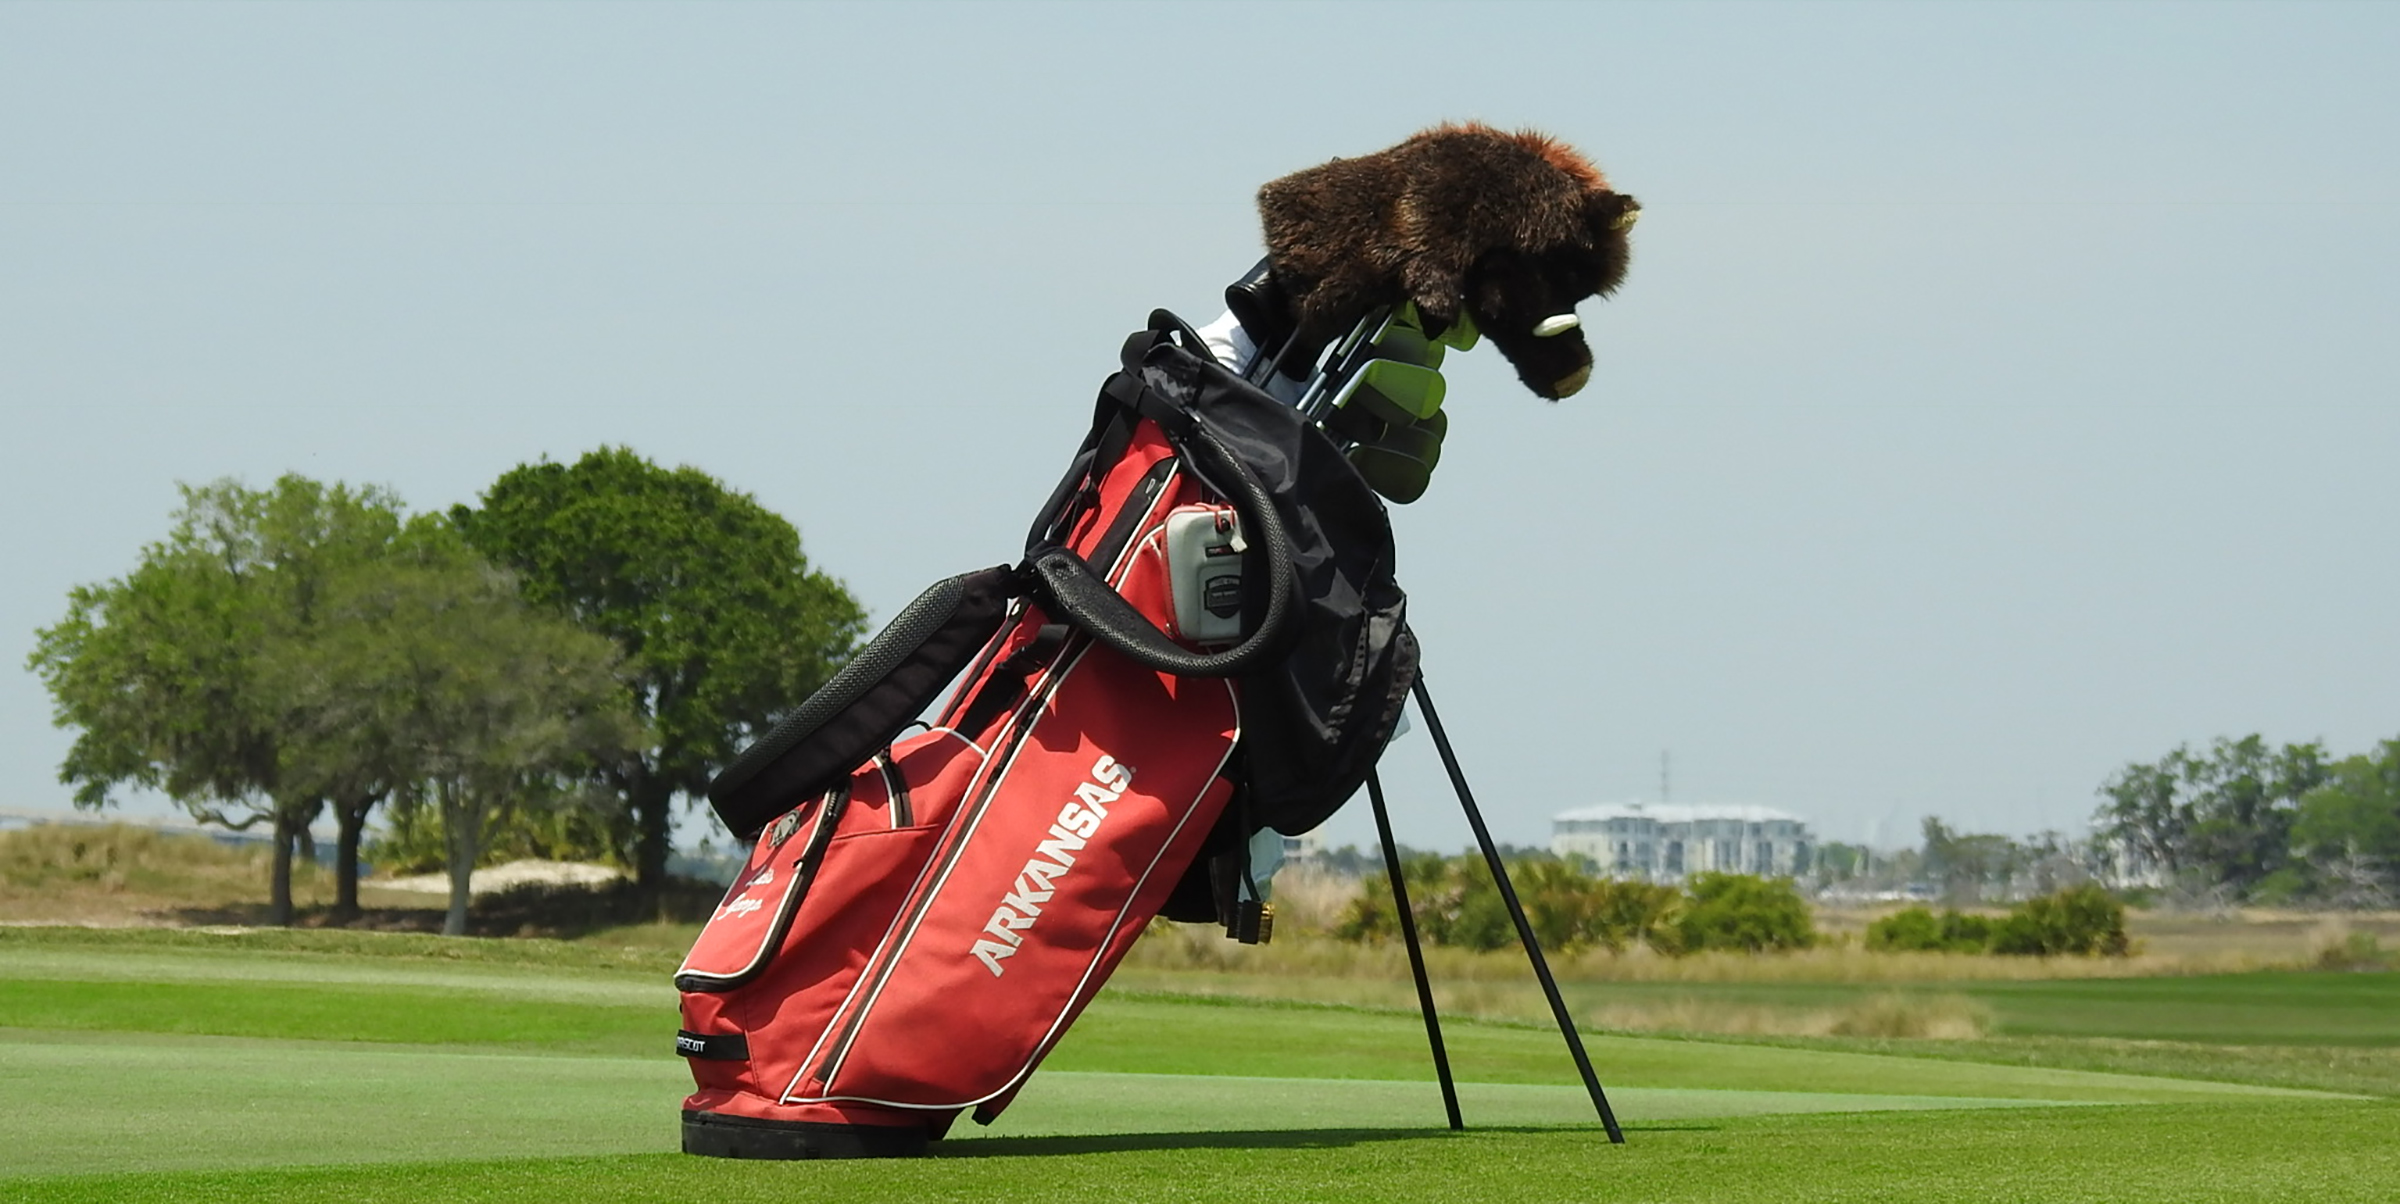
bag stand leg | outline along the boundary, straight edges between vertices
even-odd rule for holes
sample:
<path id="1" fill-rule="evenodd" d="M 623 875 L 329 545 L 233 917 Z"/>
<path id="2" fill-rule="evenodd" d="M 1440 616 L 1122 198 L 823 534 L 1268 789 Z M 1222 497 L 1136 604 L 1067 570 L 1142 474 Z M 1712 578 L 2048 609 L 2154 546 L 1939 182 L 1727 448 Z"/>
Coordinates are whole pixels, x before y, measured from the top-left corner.
<path id="1" fill-rule="evenodd" d="M 1465 1129 L 1450 1068 L 1400 861 L 1378 776 L 1371 769 L 1366 782 L 1395 901 L 1398 921 L 1406 945 L 1450 1128 L 1455 1132 Z"/>
<path id="2" fill-rule="evenodd" d="M 1612 1143 L 1623 1143 L 1623 1134 L 1593 1070 L 1587 1054 L 1477 806 L 1420 675 L 1412 688 L 1414 697 L 1503 900 L 1592 1101 Z"/>

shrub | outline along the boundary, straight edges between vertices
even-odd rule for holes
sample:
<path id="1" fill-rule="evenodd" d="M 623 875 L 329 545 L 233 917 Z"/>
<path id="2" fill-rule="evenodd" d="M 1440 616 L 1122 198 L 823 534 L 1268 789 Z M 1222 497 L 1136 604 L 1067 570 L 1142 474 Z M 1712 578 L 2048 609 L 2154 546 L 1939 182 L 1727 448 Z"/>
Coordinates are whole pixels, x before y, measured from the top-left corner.
<path id="1" fill-rule="evenodd" d="M 1362 889 L 1351 899 L 1333 930 L 1333 936 L 1345 940 L 1373 943 L 1399 939 L 1400 933 L 1394 902 L 1383 880 L 1384 874 L 1378 869 L 1362 881 Z M 1421 936 L 1434 943 L 1442 943 L 1427 922 L 1447 907 L 1451 873 L 1450 861 L 1437 854 L 1413 854 L 1401 860 L 1402 874 Z"/>
<path id="2" fill-rule="evenodd" d="M 1681 893 L 1672 886 L 1629 880 L 1600 879 L 1582 873 L 1560 860 L 1529 859 L 1510 866 L 1510 872 L 1535 933 L 1546 947 L 1569 953 L 1599 945 L 1617 953 L 1638 942 L 1671 951 L 1673 919 L 1682 905 Z"/>
<path id="3" fill-rule="evenodd" d="M 1755 951 L 1806 948 L 1818 942 L 1808 908 L 1789 879 L 1769 880 L 1746 875 L 1704 874 L 1693 879 L 1688 893 L 1670 885 L 1592 877 L 1558 858 L 1530 857 L 1509 864 L 1509 874 L 1537 938 L 1547 948 L 1565 953 L 1600 946 L 1618 953 L 1638 943 L 1669 955 L 1711 949 Z M 1401 866 L 1418 929 L 1427 943 L 1487 950 L 1513 945 L 1517 936 L 1491 875 L 1479 856 L 1408 856 Z M 1396 910 L 1379 882 L 1369 881 L 1348 903 L 1331 933 L 1339 939 L 1376 943 L 1399 937 Z"/>
<path id="4" fill-rule="evenodd" d="M 1927 996 L 1898 993 L 1885 993 L 1846 1005 L 1835 1019 L 1830 1030 L 1836 1035 L 1912 1039 L 1973 1039 L 1985 1036 L 1993 1019 L 1989 1008 L 1970 998 L 1954 994 Z"/>
<path id="5" fill-rule="evenodd" d="M 2131 948 L 2124 926 L 2124 905 L 2095 884 L 2087 883 L 2021 902 L 1993 931 L 1989 945 L 1993 953 L 2040 956 L 2077 955 L 2129 956 Z"/>
<path id="6" fill-rule="evenodd" d="M 1691 952 L 1712 949 L 1756 951 L 1806 948 L 1818 942 L 1808 907 L 1789 878 L 1767 879 L 1751 875 L 1705 873 L 1695 876 L 1688 886 L 1689 901 L 1674 923 L 1680 951 Z"/>
<path id="7" fill-rule="evenodd" d="M 1524 858 L 1508 865 L 1511 879 L 1536 935 L 1546 949 L 1567 953 L 1597 946 L 1619 951 L 1640 942 L 1671 953 L 1681 945 L 1672 923 L 1684 900 L 1675 886 L 1592 878 L 1558 858 Z M 1517 936 L 1495 884 L 1480 856 L 1419 854 L 1404 858 L 1402 870 L 1419 932 L 1428 943 L 1488 950 L 1514 945 Z M 1331 932 L 1339 939 L 1377 943 L 1399 937 L 1396 911 L 1377 874 L 1349 901 Z"/>
<path id="8" fill-rule="evenodd" d="M 628 814 L 617 799 L 586 791 L 569 791 L 536 807 L 508 807 L 487 819 L 477 865 L 492 866 L 522 859 L 588 862 L 624 866 L 619 850 L 626 846 Z M 447 868 L 447 838 L 437 807 L 402 802 L 385 808 L 381 830 L 370 835 L 364 855 L 383 871 L 402 874 L 440 872 Z"/>
<path id="9" fill-rule="evenodd" d="M 1638 941 L 1662 953 L 1679 953 L 1683 945 L 1677 923 L 1686 901 L 1676 886 L 1625 880 L 1599 882 L 1598 903 L 1591 927 L 1592 939 L 1615 953 Z"/>
<path id="10" fill-rule="evenodd" d="M 2333 971 L 2376 971 L 2400 967 L 2400 951 L 2384 951 L 2375 935 L 2367 932 L 2342 932 L 2320 945 L 2315 962 L 2317 969 Z"/>
<path id="11" fill-rule="evenodd" d="M 1938 917 L 1924 906 L 1913 906 L 1869 924 L 1865 945 L 1872 951 L 1925 951 L 1978 953 L 1986 951 L 1996 924 L 1991 919 L 1946 908 Z"/>

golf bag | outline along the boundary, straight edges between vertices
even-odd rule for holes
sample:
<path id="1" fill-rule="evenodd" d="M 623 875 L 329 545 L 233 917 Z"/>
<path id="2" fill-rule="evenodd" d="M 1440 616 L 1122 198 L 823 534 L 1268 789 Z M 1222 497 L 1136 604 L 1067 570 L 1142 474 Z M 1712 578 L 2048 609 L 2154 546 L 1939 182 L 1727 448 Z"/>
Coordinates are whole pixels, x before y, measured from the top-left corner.
<path id="1" fill-rule="evenodd" d="M 1263 828 L 1295 835 L 1320 823 L 1359 787 L 1389 738 L 1416 674 L 1383 506 L 1323 430 L 1216 362 L 1190 328 L 1162 311 L 1129 340 L 1069 471 L 1038 514 L 1023 563 L 944 580 L 903 610 L 827 685 L 729 766 L 710 787 L 711 804 L 754 849 L 676 976 L 684 1013 L 677 1043 L 697 1082 L 683 1109 L 685 1151 L 738 1158 L 916 1154 L 967 1108 L 986 1123 L 1003 1109 L 1155 916 L 1222 922 L 1236 939 L 1264 940 L 1272 920 L 1247 872 L 1246 848 Z M 958 685 L 932 721 L 918 720 L 955 680 Z"/>

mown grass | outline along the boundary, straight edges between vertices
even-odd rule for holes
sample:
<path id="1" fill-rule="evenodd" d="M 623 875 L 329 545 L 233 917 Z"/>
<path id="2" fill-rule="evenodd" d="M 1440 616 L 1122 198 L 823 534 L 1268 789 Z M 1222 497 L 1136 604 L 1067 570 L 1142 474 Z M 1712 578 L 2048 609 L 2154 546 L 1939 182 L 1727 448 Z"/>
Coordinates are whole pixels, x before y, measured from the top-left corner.
<path id="1" fill-rule="evenodd" d="M 628 1055 L 656 1054 L 671 1048 L 676 1025 L 671 1003 L 612 1005 L 517 997 L 508 994 L 365 984 L 322 985 L 275 982 L 228 984 L 13 980 L 0 980 L 0 1015 L 10 1027 L 70 1031 L 109 1031 L 256 1037 L 291 1037 L 402 1044 L 482 1045 Z"/>
<path id="2" fill-rule="evenodd" d="M 1633 1140 L 1621 1149 L 1600 1142 L 1555 1033 L 1536 1023 L 1451 1021 L 1447 1031 L 1474 1132 L 1443 1134 L 1420 1028 L 1411 1012 L 1113 992 L 1093 1006 L 994 1131 L 966 1126 L 931 1159 L 903 1164 L 729 1164 L 672 1155 L 675 1109 L 689 1079 L 666 1048 L 675 1013 L 656 950 L 337 933 L 85 933 L 0 931 L 0 1095 L 10 1139 L 0 1143 L 0 1195 L 13 1200 L 718 1200 L 1183 1199 L 2109 1200 L 2388 1199 L 2400 1183 L 2391 1103 L 2309 1099 L 2196 1080 L 2215 1068 L 2202 1056 L 2149 1079 L 2038 1064 L 2041 1049 L 2090 1046 L 2095 1038 L 1743 1043 L 1594 1034 L 1591 1051 Z M 2068 981 L 2021 1004 L 2088 1028 L 2135 1010 L 2174 1008 L 2174 994 L 2084 1004 Z M 2353 1007 L 2347 975 L 2292 975 L 2257 988 L 2297 1013 Z M 2202 1010 L 2251 1000 L 2237 987 Z M 2380 1056 L 2389 1046 L 2327 1047 Z"/>
<path id="3" fill-rule="evenodd" d="M 1566 982 L 1566 992 L 1578 1015 L 1598 1027 L 1621 1030 L 1713 1031 L 1706 1008 L 1737 1016 L 1740 1012 L 1837 1013 L 1885 995 L 1965 998 L 1989 1010 L 1991 1035 L 2108 1037 L 2221 1044 L 2400 1045 L 2400 974 L 2290 971 L 2208 976 L 1931 982 Z M 163 969 L 141 959 L 156 953 L 256 967 L 352 961 L 643 977 L 662 986 L 682 954 L 666 937 L 680 928 L 621 928 L 581 941 L 463 938 L 335 930 L 246 930 L 0 928 L 0 967 L 52 954 L 72 958 L 102 974 L 116 962 L 150 976 Z M 1414 1009 L 1414 997 L 1402 967 L 1398 977 L 1220 974 L 1203 971 L 1163 972 L 1135 967 L 1117 975 L 1118 989 L 1137 993 L 1247 996 L 1398 1010 Z M 1460 981 L 1435 966 L 1439 997 L 1450 1013 L 1502 1019 L 1542 1019 L 1548 1013 L 1520 956 Z M 1680 1011 L 1699 1020 L 1688 1027 L 1639 1022 L 1645 1009 L 1672 1019 Z M 1763 1023 L 1747 1029 L 1749 1035 L 1818 1035 L 1806 1029 L 1782 1033 Z"/>
<path id="4" fill-rule="evenodd" d="M 2264 970 L 2240 974 L 2132 978 L 1844 983 L 1819 981 L 1667 982 L 1561 980 L 1562 993 L 1579 1022 L 1614 1031 L 1751 1036 L 1979 1037 L 2068 1036 L 2205 1043 L 2386 1046 L 2400 1044 L 2400 974 Z M 1415 994 L 1407 979 L 1136 970 L 1116 977 L 1117 990 L 1291 999 L 1394 1010 L 1414 1008 Z M 1434 979 L 1436 999 L 1446 1014 L 1536 1021 L 1549 1015 L 1539 987 L 1520 961 L 1511 979 Z"/>
<path id="5" fill-rule="evenodd" d="M 0 1014 L 16 1032 L 287 1039 L 606 1056 L 668 1066 L 676 1016 L 668 999 L 644 1004 L 597 1003 L 527 985 L 522 999 L 487 989 L 405 982 L 315 984 L 284 981 L 146 983 L 0 979 Z M 1406 1014 L 1228 1001 L 1107 997 L 1094 1004 L 1045 1064 L 1054 1071 L 1288 1078 L 1427 1081 L 1431 1071 L 1418 1020 Z M 1588 1041 L 1609 1085 L 1625 1087 L 2102 1101 L 2145 1101 L 2216 1094 L 2211 1086 L 2163 1079 L 2124 1081 L 2057 1071 L 1959 1065 L 1849 1052 L 1594 1035 Z M 1531 1025 L 1452 1021 L 1445 1035 L 1460 1078 L 1491 1083 L 1573 1084 L 1574 1074 L 1555 1032 Z M 105 1048 L 89 1036 L 77 1048 Z"/>
<path id="6" fill-rule="evenodd" d="M 0 1106 L 10 1118 L 10 1142 L 0 1146 L 0 1178 L 133 1170 L 218 1170 L 252 1166 L 669 1151 L 675 1147 L 676 1106 L 690 1085 L 682 1064 L 668 1056 L 616 1057 L 513 1052 L 504 1049 L 0 1029 Z M 2252 1097 L 2270 1107 L 2291 1097 L 2239 1087 L 1993 1067 L 1989 1073 L 1908 1059 L 1660 1043 L 1629 1051 L 1601 1042 L 1616 1114 L 1637 1131 L 1707 1119 L 1766 1114 L 2186 1102 Z M 1408 1078 L 1251 1076 L 1228 1073 L 1271 1063 L 1297 1033 L 1275 1040 L 1280 1018 L 1230 1009 L 1260 1023 L 1247 1033 L 1250 1064 L 1209 1058 L 1203 1076 L 1045 1067 L 991 1130 L 961 1123 L 951 1140 L 961 1143 L 1040 1136 L 1345 1128 L 1438 1129 L 1443 1110 L 1422 1055 L 1355 1042 L 1333 1069 L 1345 1075 L 1392 1071 Z M 1482 1078 L 1507 1077 L 1511 1052 L 1534 1083 L 1463 1082 L 1459 1092 L 1470 1125 L 1593 1128 L 1593 1108 L 1553 1043 L 1486 1033 L 1461 1073 Z M 1149 1041 L 1087 1047 L 1076 1063 L 1158 1066 L 1159 1028 L 1145 1022 Z M 1221 1043 L 1232 1030 L 1198 1023 L 1178 1030 L 1179 1044 Z"/>
<path id="7" fill-rule="evenodd" d="M 1541 1201 L 1624 1198 L 1651 1201 L 2043 1201 L 2049 1204 L 2213 1204 L 2220 1201 L 2388 1201 L 2400 1179 L 2399 1107 L 2386 1104 L 2292 1103 L 2269 1109 L 2239 1104 L 1748 1118 L 1640 1130 L 1626 1147 L 1609 1148 L 1588 1131 L 1473 1131 L 1463 1134 L 1359 1127 L 1024 1138 L 960 1143 L 933 1158 L 903 1163 L 758 1164 L 651 1155 L 73 1177 L 11 1183 L 15 1198 L 34 1204 L 208 1200 L 461 1202 L 587 1199 L 778 1204 L 797 1198 L 930 1201 Z"/>
<path id="8" fill-rule="evenodd" d="M 1878 1038 L 1761 1038 L 1732 1040 L 1787 1048 L 1846 1051 L 1985 1064 L 2079 1070 L 2141 1076 L 2159 1076 L 2400 1098 L 2400 1048 L 2302 1045 L 2216 1044 L 2110 1038 L 2058 1038 L 2026 1037 L 1965 1040 L 1898 1040 Z"/>
<path id="9" fill-rule="evenodd" d="M 664 979 L 673 963 L 652 950 L 590 942 L 453 940 L 399 934 L 261 931 L 224 935 L 185 931 L 0 929 L 0 1022 L 38 1028 L 272 1036 L 289 1017 L 307 1016 L 309 1033 L 422 1044 L 490 1044 L 648 1057 L 671 1036 L 674 994 Z M 1974 1002 L 1998 1018 L 1984 1039 L 1911 1039 L 1868 1024 L 1809 1040 L 1764 1027 L 1745 1039 L 1789 1046 L 2186 1077 L 2400 1095 L 2400 974 L 2294 974 L 1970 985 Z M 1700 992 L 1706 1006 L 1804 1016 L 1846 1008 L 1871 1013 L 1899 998 L 1911 1009 L 1937 1011 L 1952 989 L 1914 992 L 1806 983 L 1683 987 L 1664 984 L 1569 984 L 1569 995 L 1593 1029 L 1630 1033 L 1644 1028 L 1606 1023 L 1613 1010 L 1649 1006 L 1668 1016 Z M 1373 1016 L 1404 1059 L 1422 1065 L 1412 994 L 1400 982 L 1378 1007 L 1338 1006 L 1328 1014 Z M 1547 1017 L 1536 1000 L 1490 1030 L 1530 1032 L 1547 1052 Z M 1204 980 L 1199 992 L 1110 989 L 1103 1004 L 1212 997 Z M 1077 1041 L 1106 1032 L 1104 1005 L 1060 1054 L 1071 1058 Z M 1276 1006 L 1268 1015 L 1308 1011 Z"/>
<path id="10" fill-rule="evenodd" d="M 650 973 L 665 981 L 689 946 L 690 929 L 666 924 L 673 937 L 658 937 L 648 925 L 617 929 L 576 940 L 527 938 L 445 937 L 417 933 L 335 929 L 20 926 L 0 926 L 0 960 L 20 951 L 55 950 L 93 953 L 98 965 L 111 955 L 150 952 L 228 956 L 245 960 L 260 955 L 508 967 Z"/>

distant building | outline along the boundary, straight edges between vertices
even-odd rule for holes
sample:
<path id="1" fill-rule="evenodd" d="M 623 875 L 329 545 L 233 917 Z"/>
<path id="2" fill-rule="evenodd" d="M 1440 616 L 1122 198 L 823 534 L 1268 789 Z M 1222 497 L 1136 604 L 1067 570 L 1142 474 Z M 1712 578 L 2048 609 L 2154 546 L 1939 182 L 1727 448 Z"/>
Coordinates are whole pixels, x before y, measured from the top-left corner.
<path id="1" fill-rule="evenodd" d="M 1321 828 L 1296 836 L 1282 836 L 1283 856 L 1286 862 L 1293 862 L 1318 859 L 1325 853 L 1325 842 Z"/>
<path id="2" fill-rule="evenodd" d="M 1801 876 L 1810 870 L 1818 841 L 1800 817 L 1764 806 L 1644 803 L 1599 804 L 1554 815 L 1550 849 L 1559 856 L 1588 858 L 1603 876 L 1671 883 L 1704 871 L 1775 876 Z"/>

